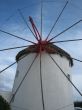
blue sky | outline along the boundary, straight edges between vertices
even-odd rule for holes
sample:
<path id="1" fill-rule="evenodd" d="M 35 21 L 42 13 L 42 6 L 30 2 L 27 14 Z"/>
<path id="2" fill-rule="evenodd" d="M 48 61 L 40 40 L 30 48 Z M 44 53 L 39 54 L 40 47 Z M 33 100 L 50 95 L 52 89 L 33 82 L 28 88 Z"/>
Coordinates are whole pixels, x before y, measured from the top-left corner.
<path id="1" fill-rule="evenodd" d="M 30 40 L 35 41 L 36 41 L 33 36 L 30 32 L 21 18 L 19 13 L 17 9 L 21 9 L 21 10 L 25 17 L 25 18 L 30 26 L 29 20 L 29 16 L 32 16 L 39 30 L 40 30 L 41 13 L 40 10 L 41 7 L 40 0 L 0 0 L 0 29 L 2 29 L 9 32 L 17 35 Z M 81 19 L 82 19 L 82 0 L 69 0 L 69 2 L 67 6 L 60 19 L 50 36 L 50 38 L 54 36 L 72 24 L 76 22 Z M 43 39 L 47 36 L 53 24 L 57 18 L 61 10 L 64 6 L 66 2 L 66 0 L 44 0 L 43 7 Z M 8 91 L 12 89 L 12 87 L 16 70 L 16 65 L 11 68 L 7 70 L 0 75 L 0 89 L 3 90 L 8 90 Z M 81 50 L 82 44 L 81 40 L 80 42 L 76 42 L 64 43 L 56 44 L 68 52 L 71 56 L 76 58 L 82 60 L 82 48 Z M 25 45 L 29 45 L 30 43 L 17 39 L 16 39 L 11 36 L 4 34 L 0 32 L 0 49 L 18 46 Z M 16 54 L 22 49 L 18 49 L 16 50 L 7 51 L 3 52 L 0 52 L 0 70 L 4 69 L 7 66 L 15 61 L 15 58 Z M 80 23 L 74 27 L 57 38 L 52 41 L 71 39 L 80 38 L 82 38 L 82 23 Z M 72 69 L 72 79 L 74 83 L 79 89 L 81 92 L 82 90 L 82 63 L 81 63 L 74 61 L 74 66 Z M 77 100 L 82 100 L 82 96 L 81 98 L 78 93 L 73 90 L 74 92 L 74 99 Z"/>

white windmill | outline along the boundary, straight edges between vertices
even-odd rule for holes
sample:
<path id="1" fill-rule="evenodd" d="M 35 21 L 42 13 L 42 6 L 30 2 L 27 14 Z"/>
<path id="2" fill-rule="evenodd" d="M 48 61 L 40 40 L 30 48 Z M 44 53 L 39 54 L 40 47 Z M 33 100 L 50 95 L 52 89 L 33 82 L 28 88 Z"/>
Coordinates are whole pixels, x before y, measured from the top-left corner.
<path id="1" fill-rule="evenodd" d="M 16 57 L 16 62 L 15 62 L 6 68 L 6 69 L 10 67 L 16 63 L 17 61 L 17 70 L 13 88 L 12 95 L 10 102 L 12 110 L 63 110 L 74 110 L 73 100 L 72 95 L 72 86 L 76 89 L 79 94 L 82 95 L 81 93 L 76 87 L 71 80 L 71 76 L 70 69 L 73 65 L 73 59 L 76 60 L 78 60 L 73 58 L 70 55 L 62 49 L 55 45 L 54 44 L 54 43 L 63 42 L 74 41 L 78 40 L 82 40 L 82 39 L 80 39 L 61 41 L 53 42 L 52 40 L 68 30 L 73 27 L 77 24 L 81 22 L 82 20 L 80 20 L 64 30 L 58 34 L 54 37 L 50 39 L 48 39 L 52 31 L 62 14 L 66 7 L 68 3 L 68 0 L 65 5 L 59 15 L 57 19 L 45 40 L 42 40 L 42 21 L 41 22 L 41 35 L 39 32 L 32 18 L 30 17 L 29 16 L 29 20 L 32 26 L 33 30 L 34 31 L 32 31 L 24 17 L 21 11 L 22 10 L 19 10 L 20 14 L 27 26 L 34 36 L 37 41 L 37 43 L 31 41 L 20 37 L 10 33 L 3 30 L 0 30 L 2 32 L 10 35 L 17 38 L 30 42 L 33 44 L 28 47 L 26 46 L 21 46 L 26 48 L 18 53 Z M 41 8 L 41 15 L 42 15 L 42 6 Z M 14 47 L 17 48 L 22 48 L 20 47 Z M 5 69 L 0 72 L 0 73 L 4 71 Z M 15 48 L 10 48 L 10 49 L 14 49 Z M 42 20 L 42 16 L 41 16 L 41 20 Z M 8 49 L 4 49 L 4 50 L 8 50 Z"/>

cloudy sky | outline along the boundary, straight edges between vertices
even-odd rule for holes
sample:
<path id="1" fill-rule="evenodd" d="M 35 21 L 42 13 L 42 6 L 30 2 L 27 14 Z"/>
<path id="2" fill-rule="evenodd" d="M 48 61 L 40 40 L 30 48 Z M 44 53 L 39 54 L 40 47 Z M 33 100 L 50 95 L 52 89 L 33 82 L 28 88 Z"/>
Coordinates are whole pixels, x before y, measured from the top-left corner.
<path id="1" fill-rule="evenodd" d="M 40 0 L 0 0 L 0 29 L 14 34 L 26 39 L 33 41 L 37 42 L 36 41 L 34 38 L 34 37 L 25 24 L 20 15 L 18 9 L 20 9 L 28 23 L 31 26 L 29 22 L 29 16 L 31 16 L 34 20 L 39 30 L 40 30 L 41 26 L 41 5 Z M 49 38 L 50 38 L 56 35 L 65 29 L 70 26 L 74 23 L 82 19 L 82 0 L 68 0 L 69 2 L 66 8 L 58 22 L 52 32 Z M 66 3 L 66 0 L 43 0 L 43 23 L 43 40 L 47 36 L 53 24 L 56 20 L 59 14 Z M 12 89 L 14 78 L 16 71 L 16 66 L 18 65 L 16 65 L 12 67 L 0 74 L 0 90 L 5 91 L 11 91 Z M 8 48 L 13 47 L 26 45 L 30 45 L 31 43 L 15 38 L 14 38 L 11 36 L 0 32 L 0 49 Z M 72 57 L 82 60 L 82 41 L 78 41 L 80 42 L 59 43 L 55 45 L 57 45 L 67 51 Z M 22 49 L 16 49 L 14 50 L 0 52 L 0 71 L 6 67 L 14 62 L 15 62 L 15 58 L 16 54 Z M 79 24 L 72 28 L 71 29 L 55 39 L 52 41 L 64 40 L 71 39 L 75 39 L 82 38 L 82 23 L 79 23 Z M 75 61 L 74 60 L 74 65 L 71 70 L 72 70 L 72 79 L 74 83 L 82 93 L 82 63 Z M 74 100 L 82 100 L 82 97 L 74 90 L 73 89 L 74 96 Z"/>

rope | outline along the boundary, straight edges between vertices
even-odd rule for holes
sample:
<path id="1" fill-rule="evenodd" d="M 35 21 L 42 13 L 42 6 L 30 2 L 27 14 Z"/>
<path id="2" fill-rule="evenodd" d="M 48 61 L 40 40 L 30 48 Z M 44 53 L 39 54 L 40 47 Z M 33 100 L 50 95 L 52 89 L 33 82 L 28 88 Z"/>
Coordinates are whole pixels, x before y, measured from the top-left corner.
<path id="1" fill-rule="evenodd" d="M 65 40 L 52 42 L 50 43 L 62 43 L 69 42 L 78 41 L 82 41 L 82 39 L 71 39 L 69 40 Z"/>
<path id="2" fill-rule="evenodd" d="M 0 32 L 2 32 L 9 35 L 14 36 L 12 37 L 17 38 L 31 43 L 35 44 L 35 43 L 29 40 L 25 39 L 13 34 L 0 29 Z"/>
<path id="3" fill-rule="evenodd" d="M 11 64 L 2 70 L 0 72 L 1 74 L 3 72 L 15 64 L 17 63 L 15 62 Z M 25 54 L 25 56 L 18 60 L 19 61 L 20 61 L 27 56 Z"/>
<path id="4" fill-rule="evenodd" d="M 21 17 L 25 23 L 28 28 L 35 38 L 37 37 L 35 35 L 29 26 L 25 18 L 20 9 L 18 9 L 18 11 Z"/>
<path id="5" fill-rule="evenodd" d="M 43 23 L 43 0 L 41 0 L 41 40 L 42 38 L 42 32 L 43 30 L 42 31 L 43 27 L 42 29 Z"/>
<path id="6" fill-rule="evenodd" d="M 17 63 L 15 62 L 11 64 L 2 70 L 0 72 L 1 74 L 3 72 L 15 64 Z"/>
<path id="7" fill-rule="evenodd" d="M 56 38 L 64 33 L 79 23 L 82 22 L 82 19 L 78 21 L 73 24 L 58 34 L 50 39 L 49 41 L 51 41 L 55 38 Z"/>
<path id="8" fill-rule="evenodd" d="M 46 41 L 49 37 L 51 33 L 55 27 L 59 20 L 65 9 L 68 3 L 68 0 L 65 4 L 65 5 L 61 11 L 55 22 L 52 27 L 46 39 Z"/>
<path id="9" fill-rule="evenodd" d="M 70 42 L 75 41 L 77 41 L 82 40 L 82 39 L 75 39 L 73 40 L 65 40 L 61 41 L 51 42 L 52 43 L 59 43 L 68 42 L 72 41 Z M 80 62 L 82 62 L 82 60 L 77 59 L 73 57 L 70 57 L 74 60 Z M 63 55 L 62 52 L 61 54 Z"/>
<path id="10" fill-rule="evenodd" d="M 17 47 L 13 47 L 4 49 L 0 49 L 0 51 L 3 51 L 16 49 L 20 48 L 29 47 L 27 46 L 21 46 Z"/>

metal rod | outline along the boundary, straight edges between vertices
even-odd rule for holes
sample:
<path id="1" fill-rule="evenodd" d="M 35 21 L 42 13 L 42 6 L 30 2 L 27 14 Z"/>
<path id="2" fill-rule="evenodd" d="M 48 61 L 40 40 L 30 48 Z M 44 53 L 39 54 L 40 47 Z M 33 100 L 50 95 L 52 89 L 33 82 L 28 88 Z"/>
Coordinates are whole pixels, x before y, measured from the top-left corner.
<path id="1" fill-rule="evenodd" d="M 0 29 L 0 32 L 2 32 L 6 34 L 10 35 L 16 38 L 29 42 L 33 44 L 35 44 L 35 43 L 29 40 L 25 39 L 13 34 L 6 31 Z"/>
<path id="2" fill-rule="evenodd" d="M 0 72 L 1 74 L 3 72 L 15 64 L 17 63 L 15 62 L 11 64 L 2 70 Z M 24 56 L 20 59 L 17 61 L 19 61 L 26 57 L 26 55 Z"/>
<path id="3" fill-rule="evenodd" d="M 42 38 L 42 31 L 43 19 L 43 0 L 41 0 L 41 40 Z"/>
<path id="4" fill-rule="evenodd" d="M 1 49 L 0 50 L 1 51 L 11 50 L 20 48 L 29 47 L 27 46 L 21 46 L 17 47 L 13 47 L 9 48 Z"/>
<path id="5" fill-rule="evenodd" d="M 11 64 L 2 70 L 0 72 L 1 74 L 3 72 L 15 64 L 17 63 L 15 62 Z"/>
<path id="6" fill-rule="evenodd" d="M 72 59 L 77 61 L 82 62 L 82 60 L 77 59 L 73 57 L 71 57 Z M 64 42 L 66 40 L 62 41 L 50 42 L 51 43 L 55 43 Z M 82 39 L 74 39 L 77 41 L 78 40 L 82 40 Z M 62 52 L 61 54 L 63 55 Z M 67 39 L 67 41 L 68 41 L 68 40 Z"/>
<path id="7" fill-rule="evenodd" d="M 35 34 L 33 32 L 27 22 L 25 18 L 20 9 L 18 9 L 18 11 L 21 17 L 25 23 L 28 28 L 35 38 L 36 38 Z"/>
<path id="8" fill-rule="evenodd" d="M 55 27 L 59 20 L 65 9 L 68 3 L 68 0 L 65 4 L 65 5 L 61 11 L 55 22 L 52 27 L 46 39 L 46 41 L 49 37 L 51 33 Z"/>
<path id="9" fill-rule="evenodd" d="M 40 52 L 40 78 L 41 86 L 41 90 L 42 100 L 43 110 L 45 110 L 44 97 L 43 91 L 43 87 L 42 76 L 42 68 L 41 55 L 41 50 Z"/>
<path id="10" fill-rule="evenodd" d="M 15 97 L 21 86 L 26 77 L 34 63 L 37 57 L 37 55 L 36 55 L 33 60 L 26 73 L 20 83 L 13 95 L 10 101 L 10 103 L 11 103 L 14 97 Z"/>
<path id="11" fill-rule="evenodd" d="M 56 38 L 61 35 L 65 32 L 67 31 L 79 23 L 82 22 L 82 20 L 80 20 L 78 21 L 70 26 L 70 27 L 67 28 L 55 36 L 53 37 L 49 40 L 48 39 L 49 42 L 53 40 L 55 38 Z"/>
<path id="12" fill-rule="evenodd" d="M 78 41 L 82 41 L 82 39 L 71 39 L 69 40 L 64 40 L 52 42 L 50 43 L 60 43 L 71 42 Z"/>
<path id="13" fill-rule="evenodd" d="M 53 61 L 63 74 L 72 85 L 78 93 L 82 96 L 82 94 L 79 90 L 68 77 L 58 64 L 50 54 L 48 54 Z"/>

